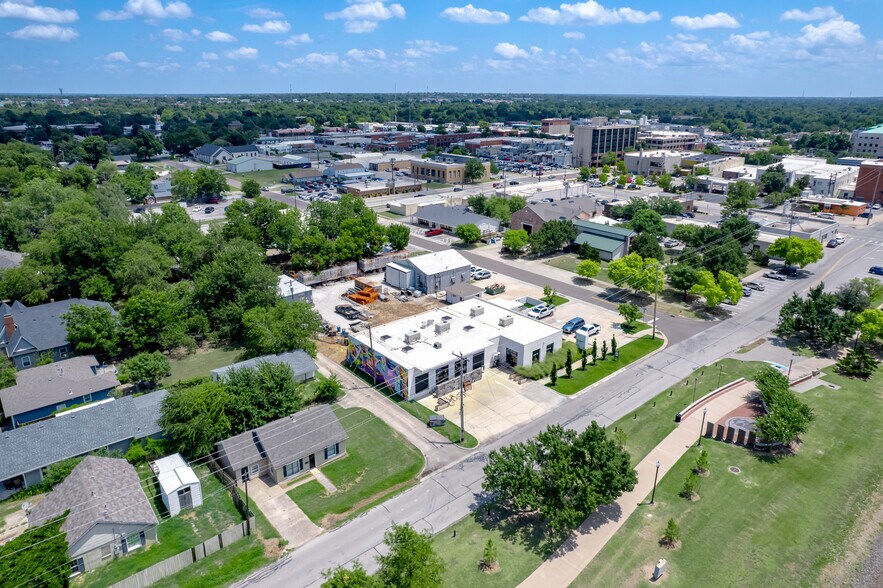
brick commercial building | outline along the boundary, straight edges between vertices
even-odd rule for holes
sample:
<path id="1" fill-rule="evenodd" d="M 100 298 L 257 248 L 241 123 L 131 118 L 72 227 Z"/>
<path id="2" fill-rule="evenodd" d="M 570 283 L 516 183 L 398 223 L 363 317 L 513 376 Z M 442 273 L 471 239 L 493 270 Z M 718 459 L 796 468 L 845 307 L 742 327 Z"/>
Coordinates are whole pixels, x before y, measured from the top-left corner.
<path id="1" fill-rule="evenodd" d="M 541 120 L 541 132 L 550 135 L 566 135 L 570 133 L 571 121 L 570 119 L 562 119 L 549 118 Z"/>
<path id="2" fill-rule="evenodd" d="M 480 133 L 456 133 L 440 135 L 433 135 L 428 138 L 427 144 L 432 147 L 437 148 L 447 148 L 453 144 L 463 142 L 468 139 L 472 139 L 480 137 Z"/>
<path id="3" fill-rule="evenodd" d="M 856 181 L 854 197 L 863 201 L 871 205 L 878 203 L 883 204 L 883 161 L 866 160 L 860 166 L 858 176 Z"/>
<path id="4" fill-rule="evenodd" d="M 607 124 L 592 124 L 590 125 L 576 125 L 574 133 L 573 158 L 574 166 L 583 166 L 588 167 L 601 165 L 601 158 L 608 153 L 614 153 L 617 158 L 622 158 L 627 149 L 636 147 L 639 127 L 635 125 Z"/>

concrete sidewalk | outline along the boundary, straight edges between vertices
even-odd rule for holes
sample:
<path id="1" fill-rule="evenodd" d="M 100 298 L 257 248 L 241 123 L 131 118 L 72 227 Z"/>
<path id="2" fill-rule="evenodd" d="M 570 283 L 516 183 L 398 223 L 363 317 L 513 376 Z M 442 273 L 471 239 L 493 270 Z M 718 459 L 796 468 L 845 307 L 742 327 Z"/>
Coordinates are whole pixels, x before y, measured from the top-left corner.
<path id="1" fill-rule="evenodd" d="M 260 510 L 288 543 L 288 548 L 295 548 L 309 541 L 323 532 L 321 528 L 314 524 L 290 498 L 283 487 L 274 483 L 264 476 L 250 481 L 249 486 L 250 499 L 254 501 Z"/>
<path id="2" fill-rule="evenodd" d="M 660 464 L 659 473 L 660 480 L 675 463 L 698 441 L 703 412 L 699 410 L 692 413 L 636 466 L 638 481 L 634 490 L 621 496 L 616 502 L 601 507 L 587 519 L 575 532 L 574 536 L 563 544 L 526 579 L 519 585 L 524 588 L 541 588 L 566 587 L 570 585 L 639 506 L 645 505 L 652 490 L 657 460 Z M 755 388 L 753 382 L 748 382 L 721 396 L 710 400 L 704 406 L 707 410 L 706 422 L 721 418 L 743 403 Z"/>

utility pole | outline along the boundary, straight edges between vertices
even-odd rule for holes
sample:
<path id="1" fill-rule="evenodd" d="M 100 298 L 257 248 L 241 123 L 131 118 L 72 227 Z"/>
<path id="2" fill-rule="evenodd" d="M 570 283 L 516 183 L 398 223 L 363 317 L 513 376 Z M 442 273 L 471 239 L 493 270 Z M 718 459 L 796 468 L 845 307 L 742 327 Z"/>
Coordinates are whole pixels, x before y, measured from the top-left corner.
<path id="1" fill-rule="evenodd" d="M 459 359 L 460 369 L 460 443 L 463 444 L 465 440 L 464 402 L 465 390 L 465 383 L 464 383 L 466 363 L 462 353 L 458 354 L 452 352 L 454 356 Z"/>
<path id="2" fill-rule="evenodd" d="M 372 331 L 370 323 L 368 323 L 369 345 L 371 353 L 372 367 L 372 379 L 375 386 L 377 382 L 376 373 L 376 356 L 373 347 L 373 338 Z"/>
<path id="3" fill-rule="evenodd" d="M 658 300 L 659 278 L 659 273 L 660 265 L 658 262 L 656 265 L 655 289 L 654 304 L 653 329 L 652 339 L 656 338 L 657 327 L 656 325 Z"/>

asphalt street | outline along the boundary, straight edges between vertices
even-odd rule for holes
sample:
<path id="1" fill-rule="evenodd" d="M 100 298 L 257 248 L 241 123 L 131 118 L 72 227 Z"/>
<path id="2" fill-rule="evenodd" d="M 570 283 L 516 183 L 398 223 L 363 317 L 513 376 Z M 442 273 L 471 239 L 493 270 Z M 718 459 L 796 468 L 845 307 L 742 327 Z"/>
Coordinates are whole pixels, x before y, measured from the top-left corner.
<path id="1" fill-rule="evenodd" d="M 438 532 L 465 516 L 481 502 L 482 469 L 490 450 L 532 437 L 550 424 L 562 424 L 579 430 L 594 420 L 606 425 L 626 415 L 699 367 L 718 361 L 740 347 L 766 335 L 777 321 L 779 308 L 793 292 L 803 293 L 820 281 L 833 288 L 855 276 L 864 277 L 870 265 L 883 265 L 883 224 L 863 232 L 836 250 L 826 250 L 826 258 L 809 268 L 808 277 L 788 280 L 786 288 L 776 289 L 766 303 L 753 312 L 739 313 L 728 319 L 668 345 L 665 349 L 630 366 L 604 382 L 581 393 L 533 422 L 473 451 L 458 462 L 426 478 L 410 490 L 388 501 L 341 527 L 318 537 L 300 548 L 284 560 L 262 570 L 236 586 L 254 585 L 266 588 L 320 585 L 322 571 L 360 560 L 369 571 L 377 568 L 374 558 L 383 548 L 383 533 L 394 523 L 409 522 L 418 528 Z"/>

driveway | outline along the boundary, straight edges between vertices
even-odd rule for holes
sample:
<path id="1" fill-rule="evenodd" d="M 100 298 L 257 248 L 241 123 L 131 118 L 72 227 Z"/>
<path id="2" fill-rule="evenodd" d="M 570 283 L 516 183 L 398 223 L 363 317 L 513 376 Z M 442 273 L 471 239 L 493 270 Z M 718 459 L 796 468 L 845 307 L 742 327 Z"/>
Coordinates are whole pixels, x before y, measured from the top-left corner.
<path id="1" fill-rule="evenodd" d="M 288 543 L 287 547 L 292 549 L 304 544 L 322 533 L 322 529 L 314 524 L 292 500 L 286 493 L 286 488 L 273 482 L 268 476 L 249 481 L 249 497 L 255 501 L 256 505 Z"/>

